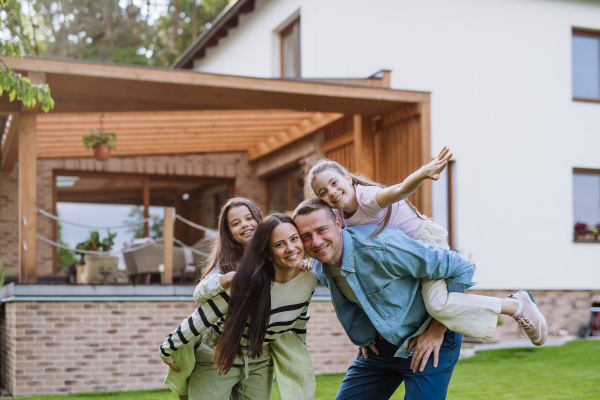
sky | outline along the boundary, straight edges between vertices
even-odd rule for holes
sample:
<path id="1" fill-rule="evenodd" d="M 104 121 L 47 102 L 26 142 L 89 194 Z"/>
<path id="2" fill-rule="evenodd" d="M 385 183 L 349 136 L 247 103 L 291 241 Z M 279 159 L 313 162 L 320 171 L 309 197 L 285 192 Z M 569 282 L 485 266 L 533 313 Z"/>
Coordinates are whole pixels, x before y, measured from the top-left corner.
<path id="1" fill-rule="evenodd" d="M 72 203 L 58 202 L 57 209 L 60 218 L 67 221 L 94 226 L 115 226 L 124 224 L 128 220 L 132 220 L 127 214 L 135 207 L 130 205 L 117 205 Z M 82 228 L 70 225 L 66 223 L 62 223 L 62 239 L 69 247 L 74 248 L 79 243 L 86 240 L 89 236 L 91 229 Z M 131 242 L 134 235 L 133 232 L 128 232 L 128 228 L 121 228 L 123 229 L 111 230 L 111 233 L 117 232 L 117 236 L 114 239 L 115 243 L 113 250 L 122 250 L 124 242 Z M 150 216 L 156 215 L 161 219 L 164 215 L 164 207 L 150 207 Z M 119 265 L 119 269 L 126 269 L 122 255 L 113 254 L 120 257 Z M 95 229 L 99 231 L 101 240 L 107 236 L 107 229 Z"/>

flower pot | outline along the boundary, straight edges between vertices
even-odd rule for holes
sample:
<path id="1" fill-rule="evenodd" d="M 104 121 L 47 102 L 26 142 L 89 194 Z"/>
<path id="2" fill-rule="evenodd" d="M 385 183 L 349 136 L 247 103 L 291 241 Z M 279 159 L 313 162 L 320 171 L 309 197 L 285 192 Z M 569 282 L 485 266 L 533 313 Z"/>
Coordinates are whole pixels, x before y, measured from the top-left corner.
<path id="1" fill-rule="evenodd" d="M 85 259 L 85 277 L 88 284 L 116 284 L 118 281 L 118 267 L 119 257 L 112 257 L 108 255 L 87 255 L 83 258 Z"/>
<path id="2" fill-rule="evenodd" d="M 108 145 L 102 144 L 95 147 L 94 148 L 94 152 L 95 158 L 101 161 L 105 161 L 109 159 L 110 155 L 110 151 L 111 149 Z"/>

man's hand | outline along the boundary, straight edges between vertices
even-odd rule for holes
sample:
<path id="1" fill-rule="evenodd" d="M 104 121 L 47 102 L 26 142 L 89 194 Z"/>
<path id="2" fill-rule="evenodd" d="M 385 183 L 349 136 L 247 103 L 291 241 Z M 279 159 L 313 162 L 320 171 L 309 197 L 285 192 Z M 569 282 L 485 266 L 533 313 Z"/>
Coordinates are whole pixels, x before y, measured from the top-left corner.
<path id="1" fill-rule="evenodd" d="M 433 319 L 424 333 L 412 339 L 409 345 L 409 352 L 414 348 L 415 350 L 412 357 L 411 364 L 411 371 L 416 372 L 418 368 L 420 372 L 423 372 L 429 358 L 433 352 L 434 358 L 433 365 L 435 369 L 438 365 L 439 351 L 444 338 L 444 334 L 447 328 L 437 320 Z"/>
<path id="2" fill-rule="evenodd" d="M 440 174 L 445 168 L 451 158 L 453 154 L 449 152 L 450 150 L 445 146 L 440 153 L 437 158 L 432 161 L 421 168 L 421 172 L 426 179 L 439 180 Z"/>
<path id="3" fill-rule="evenodd" d="M 358 359 L 362 352 L 363 357 L 367 359 L 368 359 L 368 354 L 367 349 L 369 348 L 377 355 L 379 355 L 379 353 L 375 345 L 371 345 L 367 346 L 363 346 L 358 348 L 356 359 Z"/>
<path id="4" fill-rule="evenodd" d="M 236 271 L 232 271 L 225 274 L 221 275 L 220 280 L 220 285 L 225 289 L 231 287 Z"/>
<path id="5" fill-rule="evenodd" d="M 166 364 L 169 365 L 170 368 L 177 372 L 181 372 L 181 369 L 173 362 L 169 363 Z"/>

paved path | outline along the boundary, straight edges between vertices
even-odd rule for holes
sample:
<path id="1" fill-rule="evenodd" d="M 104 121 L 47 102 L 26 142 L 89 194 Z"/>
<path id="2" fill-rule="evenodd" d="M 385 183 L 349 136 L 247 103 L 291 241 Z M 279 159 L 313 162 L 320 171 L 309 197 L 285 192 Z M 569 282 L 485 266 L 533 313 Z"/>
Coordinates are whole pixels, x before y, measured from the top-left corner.
<path id="1" fill-rule="evenodd" d="M 502 340 L 495 343 L 463 343 L 461 349 L 460 358 L 466 358 L 474 356 L 478 351 L 489 350 L 515 348 L 522 348 L 535 347 L 529 339 L 513 339 L 509 340 Z M 549 338 L 546 342 L 543 347 L 560 346 L 572 340 L 576 339 L 576 336 L 566 336 L 564 337 L 559 337 Z"/>

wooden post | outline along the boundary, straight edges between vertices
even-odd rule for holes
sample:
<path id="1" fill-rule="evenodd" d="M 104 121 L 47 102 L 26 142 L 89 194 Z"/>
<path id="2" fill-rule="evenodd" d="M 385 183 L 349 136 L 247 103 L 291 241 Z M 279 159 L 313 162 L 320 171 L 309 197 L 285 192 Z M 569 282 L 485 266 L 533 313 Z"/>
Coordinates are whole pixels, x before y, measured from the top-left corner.
<path id="1" fill-rule="evenodd" d="M 37 193 L 37 165 L 36 142 L 36 114 L 23 112 L 21 116 L 19 135 L 18 196 L 19 202 L 18 206 L 19 228 L 18 234 L 19 238 L 19 283 L 36 283 L 36 237 L 37 223 L 36 219 Z"/>
<path id="2" fill-rule="evenodd" d="M 432 158 L 431 151 L 431 124 L 430 126 L 431 113 L 430 102 L 424 102 L 419 104 L 419 111 L 420 115 L 419 120 L 420 140 L 416 140 L 415 143 L 420 143 L 420 149 L 411 149 L 421 155 L 419 166 L 425 165 L 430 162 Z M 432 191 L 431 180 L 427 179 L 423 183 L 419 189 L 421 201 L 419 208 L 421 212 L 429 217 L 432 217 Z"/>
<path id="3" fill-rule="evenodd" d="M 149 177 L 144 177 L 143 182 L 143 203 L 144 211 L 143 218 L 145 219 L 149 218 L 150 196 L 150 182 Z M 144 237 L 149 237 L 149 222 L 145 222 L 143 229 Z"/>
<path id="4" fill-rule="evenodd" d="M 354 115 L 353 127 L 354 131 L 355 166 L 356 171 L 370 178 L 374 178 L 375 173 L 374 164 L 374 136 L 372 130 L 371 116 Z"/>
<path id="5" fill-rule="evenodd" d="M 163 284 L 172 284 L 173 250 L 173 223 L 174 207 L 165 207 L 164 219 L 163 224 L 163 255 L 164 273 L 164 277 Z"/>

